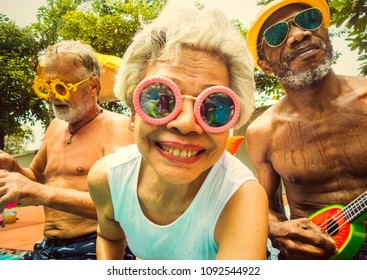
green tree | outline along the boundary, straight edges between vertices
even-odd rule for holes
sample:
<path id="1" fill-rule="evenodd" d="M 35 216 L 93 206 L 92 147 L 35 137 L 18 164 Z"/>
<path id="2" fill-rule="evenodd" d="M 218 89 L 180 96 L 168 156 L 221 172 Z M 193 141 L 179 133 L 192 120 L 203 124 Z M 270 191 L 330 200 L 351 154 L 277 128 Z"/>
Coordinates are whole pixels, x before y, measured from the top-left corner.
<path id="1" fill-rule="evenodd" d="M 35 140 L 34 134 L 32 129 L 30 126 L 26 126 L 24 125 L 19 131 L 14 133 L 10 135 L 5 136 L 5 144 L 4 151 L 8 153 L 13 155 L 20 154 L 26 152 L 27 152 L 27 145 L 31 143 Z"/>
<path id="2" fill-rule="evenodd" d="M 272 104 L 276 101 L 282 96 L 284 95 L 284 91 L 277 79 L 271 76 L 269 76 L 260 71 L 255 69 L 254 79 L 255 77 L 257 95 L 256 102 L 256 107 L 260 107 Z M 248 30 L 241 21 L 234 19 L 232 22 L 245 38 L 246 38 Z"/>
<path id="3" fill-rule="evenodd" d="M 359 69 L 361 74 L 365 76 L 367 75 L 367 2 L 364 0 L 329 0 L 329 5 L 331 9 L 332 15 L 332 23 L 339 27 L 345 25 L 348 31 L 347 41 L 350 41 L 349 47 L 353 50 L 358 50 L 358 61 L 360 61 L 360 65 Z"/>
<path id="4" fill-rule="evenodd" d="M 48 46 L 54 44 L 62 39 L 59 34 L 59 30 L 63 29 L 63 22 L 62 18 L 68 11 L 75 10 L 84 0 L 47 0 L 47 6 L 42 6 L 38 9 L 37 18 L 37 22 L 32 24 L 33 29 L 35 30 L 36 38 L 41 50 L 45 50 Z"/>
<path id="5" fill-rule="evenodd" d="M 37 56 L 38 48 L 33 36 L 33 32 L 28 28 L 21 29 L 16 26 L 15 23 L 5 16 L 0 14 L 0 94 L 0 149 L 4 149 L 5 141 L 5 136 L 22 132 L 22 126 L 27 122 L 33 124 L 39 119 L 47 120 L 48 112 L 47 105 L 40 101 L 34 94 L 31 87 L 35 73 L 34 70 L 37 64 Z"/>
<path id="6" fill-rule="evenodd" d="M 63 27 L 57 33 L 64 39 L 79 39 L 92 46 L 98 52 L 122 57 L 136 32 L 139 30 L 142 23 L 152 20 L 159 14 L 165 4 L 165 1 L 121 1 L 93 0 L 80 6 L 76 9 L 68 12 L 62 17 Z"/>

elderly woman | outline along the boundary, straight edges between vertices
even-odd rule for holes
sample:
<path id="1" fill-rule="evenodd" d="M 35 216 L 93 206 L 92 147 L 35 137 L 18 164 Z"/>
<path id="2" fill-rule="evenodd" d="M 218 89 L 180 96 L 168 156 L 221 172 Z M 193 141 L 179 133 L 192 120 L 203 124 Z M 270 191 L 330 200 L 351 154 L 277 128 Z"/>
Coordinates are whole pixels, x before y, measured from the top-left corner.
<path id="1" fill-rule="evenodd" d="M 97 248 L 98 259 L 122 259 L 126 243 L 137 257 L 147 259 L 266 259 L 268 216 L 268 203 L 266 194 L 249 169 L 225 150 L 230 129 L 242 126 L 249 118 L 254 108 L 254 96 L 253 64 L 248 53 L 244 39 L 218 9 L 203 10 L 176 8 L 166 8 L 156 20 L 146 26 L 136 36 L 124 56 L 115 87 L 117 94 L 132 110 L 130 129 L 134 131 L 136 144 L 121 148 L 111 156 L 106 157 L 96 163 L 89 174 L 89 190 L 96 205 L 99 222 Z"/>

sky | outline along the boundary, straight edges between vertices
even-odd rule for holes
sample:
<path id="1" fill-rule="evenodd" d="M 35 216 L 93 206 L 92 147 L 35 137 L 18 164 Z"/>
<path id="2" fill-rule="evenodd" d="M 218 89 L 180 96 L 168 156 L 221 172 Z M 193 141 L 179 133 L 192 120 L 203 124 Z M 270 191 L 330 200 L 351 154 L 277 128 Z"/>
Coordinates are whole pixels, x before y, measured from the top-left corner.
<path id="1" fill-rule="evenodd" d="M 16 23 L 18 26 L 23 27 L 37 21 L 37 16 L 36 18 L 37 11 L 40 6 L 46 5 L 47 0 L 0 0 L 0 13 L 4 14 Z M 207 7 L 215 7 L 219 8 L 231 19 L 239 19 L 244 25 L 246 27 L 253 21 L 261 7 L 256 6 L 256 0 L 197 0 Z M 334 50 L 340 51 L 342 54 L 338 61 L 337 65 L 333 66 L 334 69 L 337 74 L 350 75 L 358 75 L 358 70 L 357 53 L 350 51 L 344 38 L 337 38 L 333 40 Z M 195 1 L 193 0 L 168 0 L 173 4 L 183 6 L 193 6 Z M 36 143 L 38 143 L 40 139 L 36 139 Z"/>

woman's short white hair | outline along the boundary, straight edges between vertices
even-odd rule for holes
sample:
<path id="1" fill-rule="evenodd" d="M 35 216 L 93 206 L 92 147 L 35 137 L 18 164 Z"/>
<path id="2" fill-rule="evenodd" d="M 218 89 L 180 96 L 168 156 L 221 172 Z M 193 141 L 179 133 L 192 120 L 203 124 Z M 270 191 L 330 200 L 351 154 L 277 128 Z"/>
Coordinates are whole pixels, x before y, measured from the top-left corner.
<path id="1" fill-rule="evenodd" d="M 255 83 L 254 78 L 254 65 L 252 57 L 248 51 L 244 37 L 220 10 L 212 8 L 208 9 L 185 8 L 174 6 L 167 6 L 155 20 L 143 26 L 142 30 L 137 33 L 123 57 L 116 79 L 114 90 L 117 97 L 133 110 L 132 99 L 133 92 L 138 83 L 144 78 L 146 67 L 158 60 L 179 57 L 181 49 L 187 47 L 191 49 L 199 50 L 218 55 L 222 58 L 228 70 L 230 81 L 230 87 L 239 97 L 241 104 L 241 112 L 239 120 L 234 128 L 238 129 L 248 121 L 255 107 L 254 102 Z"/>

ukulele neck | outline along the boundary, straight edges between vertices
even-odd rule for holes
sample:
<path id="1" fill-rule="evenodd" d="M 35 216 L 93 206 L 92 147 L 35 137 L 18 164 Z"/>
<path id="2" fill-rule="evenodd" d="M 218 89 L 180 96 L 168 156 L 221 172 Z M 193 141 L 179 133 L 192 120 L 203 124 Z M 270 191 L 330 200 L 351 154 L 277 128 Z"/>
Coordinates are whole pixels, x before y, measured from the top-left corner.
<path id="1" fill-rule="evenodd" d="M 346 206 L 343 210 L 345 217 L 349 223 L 350 223 L 354 221 L 359 217 L 364 214 L 367 210 L 367 191 L 358 197 L 353 201 Z"/>

